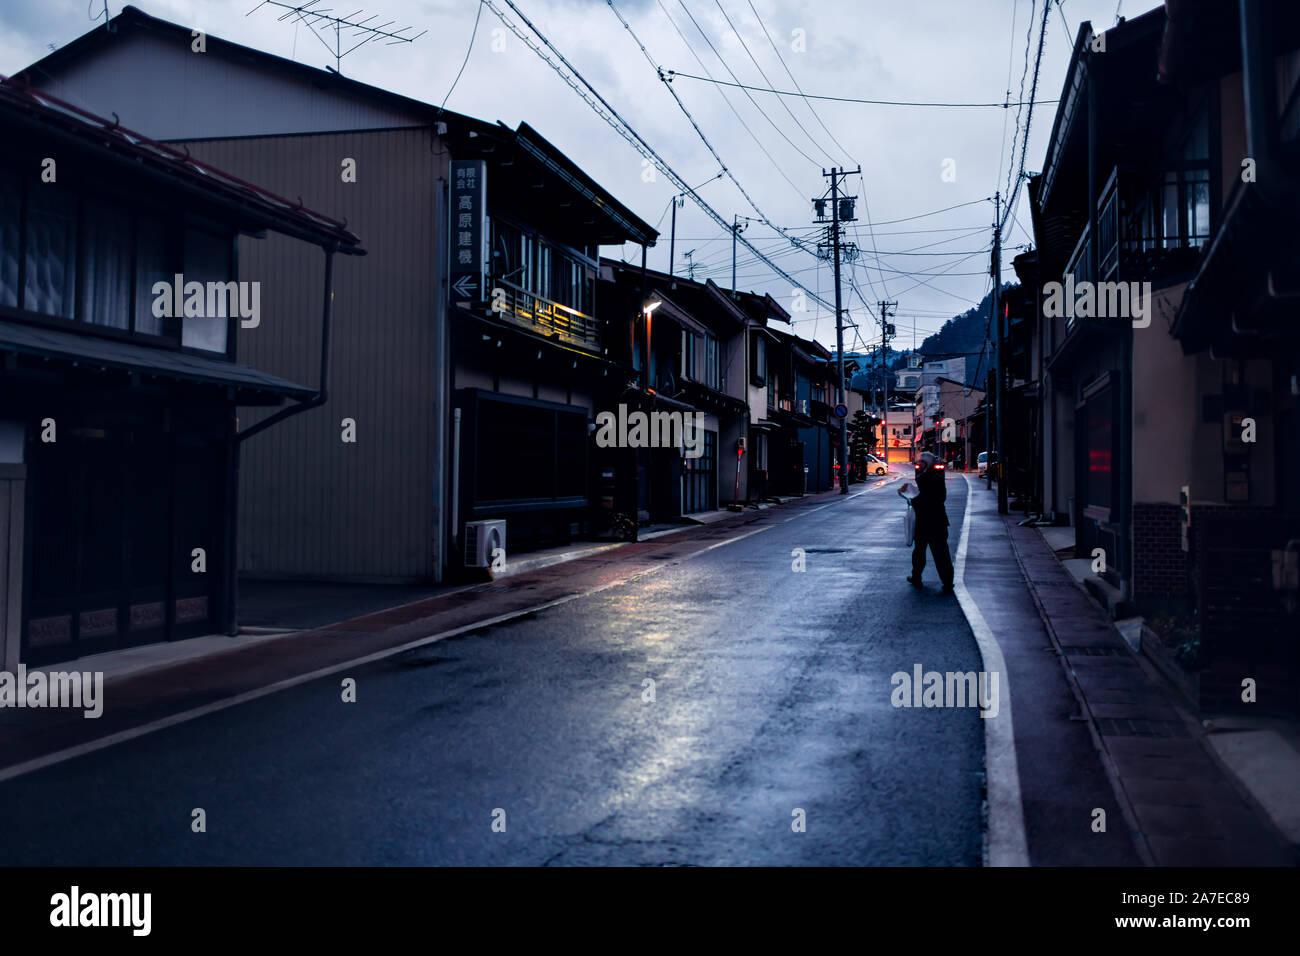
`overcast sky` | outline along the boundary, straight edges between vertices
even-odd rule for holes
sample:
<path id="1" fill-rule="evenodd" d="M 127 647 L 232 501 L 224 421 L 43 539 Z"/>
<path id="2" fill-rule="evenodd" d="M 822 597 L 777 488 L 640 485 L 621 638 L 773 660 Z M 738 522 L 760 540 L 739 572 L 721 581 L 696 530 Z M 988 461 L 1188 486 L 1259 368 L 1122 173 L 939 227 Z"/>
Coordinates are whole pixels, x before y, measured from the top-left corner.
<path id="1" fill-rule="evenodd" d="M 1028 97 L 1043 2 L 1051 2 L 1038 91 L 1043 103 L 1033 110 L 1025 167 L 1040 171 L 1075 32 L 1085 19 L 1100 31 L 1116 23 L 1117 0 L 628 0 L 514 0 L 517 7 L 691 187 L 725 219 L 760 216 L 721 169 L 617 15 L 622 13 L 657 65 L 670 70 L 756 86 L 822 95 L 900 101 L 995 102 L 1019 98 L 1032 7 L 1034 24 L 1024 93 Z M 821 172 L 833 163 L 863 170 L 847 183 L 861 198 L 848 238 L 863 248 L 852 279 L 874 313 L 880 298 L 899 300 L 895 347 L 907 347 L 980 299 L 989 287 L 988 252 L 993 206 L 985 201 L 907 222 L 890 222 L 1005 192 L 1017 110 L 883 106 L 783 97 L 679 77 L 673 87 L 731 173 L 770 222 L 798 236 L 814 236 L 810 199 L 828 189 Z M 365 47 L 342 60 L 343 74 L 434 104 L 442 102 L 469 52 L 463 73 L 446 107 L 489 121 L 529 122 L 663 236 L 648 258 L 652 267 L 667 270 L 671 198 L 678 190 L 662 172 L 649 179 L 641 157 L 488 9 L 472 0 L 365 0 L 364 13 L 429 32 L 411 45 Z M 147 13 L 311 65 L 333 64 L 332 57 L 305 27 L 277 22 L 278 12 L 253 0 L 137 0 Z M 11 74 L 92 28 L 90 14 L 102 13 L 105 0 L 4 0 L 0 5 L 0 73 Z M 684 275 L 690 250 L 700 277 L 731 284 L 731 236 L 689 201 L 677 214 L 676 270 Z M 805 288 L 833 302 L 831 268 L 756 221 L 744 234 Z M 788 309 L 794 307 L 791 284 L 740 246 L 737 286 L 769 292 Z M 834 347 L 833 315 L 809 297 L 806 312 L 795 314 L 795 331 Z M 1005 236 L 1004 278 L 1014 279 L 1009 260 L 1030 240 L 1026 199 Z M 879 328 L 847 281 L 844 302 L 865 341 L 878 341 Z M 1117 12 L 1131 18 L 1160 5 L 1153 0 L 1121 0 Z M 339 15 L 361 8 L 363 0 L 321 0 Z M 639 263 L 638 246 L 604 251 Z M 523 25 L 503 0 L 493 1 L 518 27 Z M 860 344 L 848 329 L 846 349 Z"/>

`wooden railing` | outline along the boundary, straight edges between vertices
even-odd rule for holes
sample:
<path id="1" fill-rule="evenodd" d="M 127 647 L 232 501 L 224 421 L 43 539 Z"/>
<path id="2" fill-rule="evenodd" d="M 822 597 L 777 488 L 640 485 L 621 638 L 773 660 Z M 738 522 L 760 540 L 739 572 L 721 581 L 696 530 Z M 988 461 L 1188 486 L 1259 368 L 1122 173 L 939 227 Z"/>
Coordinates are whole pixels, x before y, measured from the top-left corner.
<path id="1" fill-rule="evenodd" d="M 601 350 L 600 328 L 596 318 L 543 296 L 532 293 L 512 282 L 499 278 L 492 278 L 489 283 L 489 289 L 501 289 L 504 293 L 504 301 L 495 298 L 490 301 L 502 301 L 504 311 L 499 309 L 494 313 L 536 333 L 555 336 L 565 343 L 597 353 Z"/>

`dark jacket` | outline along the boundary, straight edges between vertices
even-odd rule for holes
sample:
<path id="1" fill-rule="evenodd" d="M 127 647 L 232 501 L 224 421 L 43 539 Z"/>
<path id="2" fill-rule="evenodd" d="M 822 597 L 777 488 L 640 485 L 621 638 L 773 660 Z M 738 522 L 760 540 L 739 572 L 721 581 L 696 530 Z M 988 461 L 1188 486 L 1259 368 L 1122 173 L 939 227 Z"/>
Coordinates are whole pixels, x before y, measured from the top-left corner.
<path id="1" fill-rule="evenodd" d="M 944 474 L 932 467 L 915 479 L 918 493 L 909 503 L 916 513 L 916 535 L 945 534 L 949 523 L 945 508 L 946 490 Z"/>

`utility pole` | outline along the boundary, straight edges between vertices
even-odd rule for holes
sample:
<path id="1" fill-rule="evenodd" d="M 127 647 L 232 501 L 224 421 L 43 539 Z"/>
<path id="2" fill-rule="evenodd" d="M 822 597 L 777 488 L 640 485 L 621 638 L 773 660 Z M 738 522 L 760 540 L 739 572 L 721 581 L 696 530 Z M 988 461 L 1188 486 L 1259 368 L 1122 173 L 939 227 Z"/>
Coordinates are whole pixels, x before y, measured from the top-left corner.
<path id="1" fill-rule="evenodd" d="M 847 406 L 845 398 L 844 348 L 843 339 L 843 314 L 841 294 L 841 250 L 840 231 L 841 223 L 854 221 L 854 198 L 848 197 L 840 198 L 839 188 L 841 180 L 848 175 L 861 175 L 861 166 L 852 172 L 833 166 L 829 173 L 823 169 L 823 176 L 830 179 L 830 247 L 834 271 L 834 286 L 837 351 L 837 381 L 836 385 L 837 405 Z M 846 416 L 839 419 L 839 446 L 840 494 L 848 494 L 847 438 Z M 813 199 L 818 222 L 826 222 L 825 209 L 826 197 Z"/>
<path id="2" fill-rule="evenodd" d="M 688 278 L 694 282 L 696 266 L 693 260 L 693 256 L 696 250 L 692 249 L 685 252 L 684 255 L 687 261 Z"/>
<path id="3" fill-rule="evenodd" d="M 674 196 L 671 202 L 672 206 L 672 212 L 670 238 L 670 251 L 669 274 L 670 278 L 674 276 L 675 257 L 674 253 L 675 247 L 675 238 L 676 212 L 679 205 L 684 203 L 683 194 L 679 194 Z"/>
<path id="4" fill-rule="evenodd" d="M 970 441 L 969 434 L 970 412 L 970 384 L 963 384 L 963 417 L 962 428 L 964 444 L 963 470 L 968 473 L 970 469 Z"/>
<path id="5" fill-rule="evenodd" d="M 1003 322 L 1000 306 L 1000 263 L 1001 251 L 1000 228 L 1000 191 L 995 196 L 995 211 L 992 266 L 993 286 L 991 306 L 997 331 L 995 356 L 996 360 L 996 439 L 998 498 L 998 510 L 1000 514 L 1008 514 L 1008 496 L 1006 476 L 1006 457 L 1004 451 L 1005 394 L 1004 383 L 1004 345 Z"/>
<path id="6" fill-rule="evenodd" d="M 746 229 L 749 222 L 752 221 L 749 217 L 743 217 L 736 215 L 733 219 L 732 232 L 733 236 L 732 247 L 731 294 L 733 299 L 738 299 L 738 294 L 736 288 L 736 265 L 737 243 L 738 235 Z"/>
<path id="7" fill-rule="evenodd" d="M 882 390 L 882 432 L 885 438 L 883 450 L 883 459 L 888 465 L 888 431 L 889 391 L 888 346 L 889 338 L 895 335 L 895 326 L 889 322 L 892 310 L 896 311 L 898 302 L 894 301 L 878 301 L 882 330 L 881 380 Z"/>

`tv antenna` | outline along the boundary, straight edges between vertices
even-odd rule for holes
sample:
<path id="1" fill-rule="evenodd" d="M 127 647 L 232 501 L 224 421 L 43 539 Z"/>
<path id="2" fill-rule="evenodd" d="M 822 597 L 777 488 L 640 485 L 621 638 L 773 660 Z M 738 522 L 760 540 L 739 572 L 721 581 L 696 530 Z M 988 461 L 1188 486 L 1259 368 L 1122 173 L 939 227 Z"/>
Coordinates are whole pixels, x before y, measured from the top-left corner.
<path id="1" fill-rule="evenodd" d="M 369 42 L 381 39 L 388 45 L 412 42 L 425 34 L 427 30 L 413 36 L 406 36 L 412 27 L 390 28 L 395 21 L 391 20 L 377 25 L 370 24 L 380 15 L 372 15 L 357 20 L 365 11 L 361 8 L 343 17 L 332 16 L 332 8 L 318 7 L 322 0 L 316 0 L 296 5 L 280 0 L 262 0 L 247 16 L 268 5 L 286 11 L 277 18 L 278 22 L 293 20 L 303 23 L 329 51 L 336 61 L 334 71 L 339 73 L 339 65 L 342 58 Z M 333 46 L 326 38 L 332 30 L 334 37 Z M 342 34 L 349 31 L 351 35 L 345 39 Z"/>

